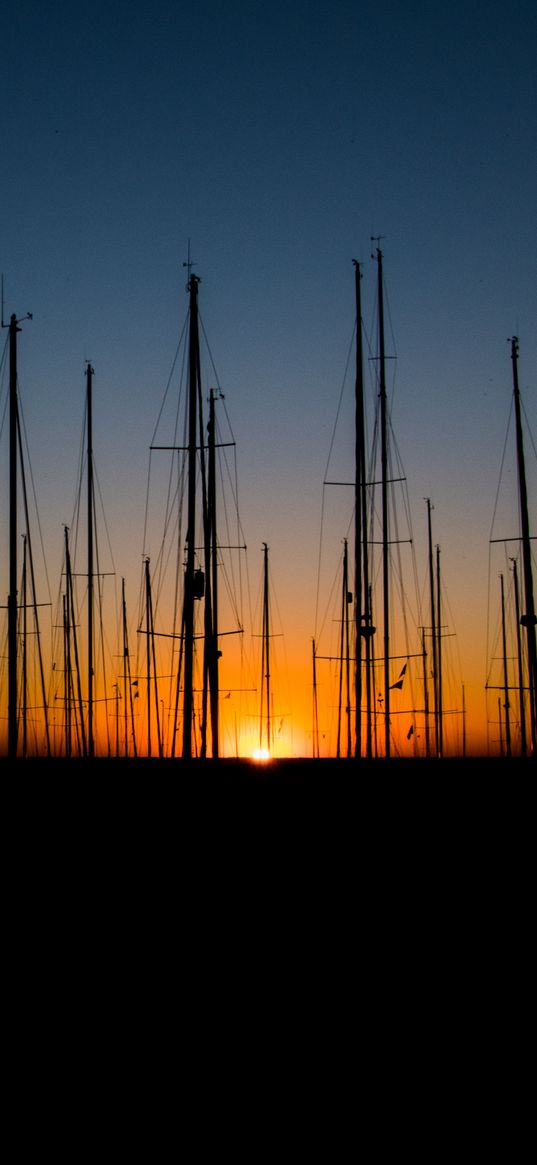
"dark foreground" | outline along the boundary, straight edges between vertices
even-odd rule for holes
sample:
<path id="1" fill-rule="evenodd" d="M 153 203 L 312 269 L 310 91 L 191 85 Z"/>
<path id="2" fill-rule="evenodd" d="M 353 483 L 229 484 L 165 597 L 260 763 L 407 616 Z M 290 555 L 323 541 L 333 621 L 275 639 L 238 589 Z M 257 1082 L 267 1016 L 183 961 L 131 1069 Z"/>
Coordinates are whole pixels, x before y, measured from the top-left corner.
<path id="1" fill-rule="evenodd" d="M 100 779 L 175 779 L 178 783 L 213 788 L 282 788 L 300 785 L 307 788 L 323 787 L 327 793 L 334 783 L 355 782 L 357 777 L 389 779 L 396 778 L 490 778 L 530 775 L 535 764 L 532 760 L 473 757 L 429 759 L 421 758 L 398 758 L 369 760 L 299 759 L 281 759 L 265 763 L 244 759 L 194 760 L 146 758 L 109 758 L 97 757 L 92 759 L 40 758 L 19 758 L 13 765 L 5 758 L 0 758 L 0 775 L 5 776 L 29 778 L 71 778 L 84 779 L 89 776 Z"/>
<path id="2" fill-rule="evenodd" d="M 4 842 L 19 838 L 25 845 L 68 845 L 76 859 L 76 846 L 95 846 L 96 851 L 132 849 L 138 860 L 172 861 L 188 852 L 224 852 L 226 863 L 247 844 L 255 861 L 255 846 L 268 843 L 275 857 L 282 846 L 324 860 L 327 854 L 357 856 L 373 850 L 404 853 L 407 862 L 418 847 L 473 845 L 475 853 L 485 843 L 505 854 L 529 828 L 533 820 L 531 788 L 527 778 L 535 774 L 535 761 L 493 759 L 473 757 L 436 760 L 394 758 L 388 761 L 281 760 L 263 764 L 245 760 L 93 759 L 18 759 L 14 764 L 0 758 L 2 827 Z"/>
<path id="3" fill-rule="evenodd" d="M 187 821 L 223 824 L 255 820 L 257 829 L 269 819 L 281 827 L 288 821 L 315 819 L 321 829 L 330 822 L 342 831 L 363 829 L 367 821 L 385 822 L 386 828 L 417 828 L 420 822 L 445 828 L 449 820 L 464 821 L 477 814 L 481 829 L 486 818 L 506 819 L 527 796 L 525 779 L 535 773 L 535 761 L 471 757 L 434 760 L 398 758 L 371 761 L 294 759 L 257 763 L 246 759 L 167 760 L 141 758 L 49 759 L 18 759 L 14 764 L 0 758 L 4 811 L 10 804 L 17 816 L 24 812 L 29 820 L 78 821 L 81 829 L 93 820 L 100 829 L 107 820 L 142 829 L 152 828 L 164 836 L 168 831 L 183 830 Z"/>
<path id="4" fill-rule="evenodd" d="M 424 967 L 442 965 L 450 951 L 462 943 L 461 966 L 468 967 L 466 949 L 487 923 L 494 935 L 493 965 L 499 949 L 514 950 L 512 932 L 527 934 L 534 904 L 527 901 L 534 879 L 533 761 L 468 760 L 284 761 L 261 765 L 245 761 L 67 760 L 0 760 L 0 823 L 4 878 L 4 903 L 15 910 L 17 925 L 36 947 L 29 965 L 32 975 L 61 948 L 82 967 L 90 949 L 98 951 L 98 976 L 106 978 L 119 947 L 130 950 L 132 967 L 173 968 L 178 991 L 184 967 L 200 969 L 200 950 L 212 985 L 205 998 L 212 998 L 224 967 L 234 967 L 238 983 L 253 982 L 277 951 L 276 982 L 285 983 L 296 952 L 311 944 L 305 981 L 329 956 L 334 974 L 352 968 L 358 984 L 355 944 L 370 970 L 383 950 L 381 971 L 395 983 L 420 949 Z"/>

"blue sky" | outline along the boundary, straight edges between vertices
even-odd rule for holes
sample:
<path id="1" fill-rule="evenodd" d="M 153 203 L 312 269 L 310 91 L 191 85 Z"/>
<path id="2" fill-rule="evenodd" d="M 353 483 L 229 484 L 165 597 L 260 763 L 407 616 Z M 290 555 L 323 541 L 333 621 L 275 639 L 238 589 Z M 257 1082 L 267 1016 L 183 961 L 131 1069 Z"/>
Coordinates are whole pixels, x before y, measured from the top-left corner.
<path id="1" fill-rule="evenodd" d="M 435 503 L 435 529 L 461 645 L 483 672 L 489 528 L 510 404 L 511 375 L 507 337 L 519 334 L 521 390 L 534 433 L 536 414 L 537 11 L 533 3 L 400 3 L 340 2 L 241 3 L 70 5 L 18 2 L 5 21 L 1 52 L 2 134 L 0 265 L 5 277 L 5 314 L 33 312 L 19 339 L 21 393 L 52 576 L 60 566 L 63 522 L 71 521 L 84 401 L 84 362 L 95 366 L 95 452 L 118 570 L 138 587 L 148 446 L 187 307 L 184 264 L 190 239 L 200 284 L 200 307 L 237 440 L 245 530 L 254 554 L 267 541 L 292 653 L 310 650 L 307 638 L 294 643 L 292 627 L 313 625 L 322 479 L 354 320 L 353 257 L 363 262 L 364 317 L 373 319 L 375 273 L 369 236 L 382 234 L 394 363 L 392 418 L 410 488 L 418 542 L 425 537 L 425 495 Z"/>

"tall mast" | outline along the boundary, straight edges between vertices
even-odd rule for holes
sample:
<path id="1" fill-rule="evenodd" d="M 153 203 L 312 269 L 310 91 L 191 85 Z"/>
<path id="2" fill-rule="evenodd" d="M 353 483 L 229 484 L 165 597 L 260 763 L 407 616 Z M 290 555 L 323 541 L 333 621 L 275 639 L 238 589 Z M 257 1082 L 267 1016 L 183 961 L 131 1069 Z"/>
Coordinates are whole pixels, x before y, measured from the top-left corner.
<path id="1" fill-rule="evenodd" d="M 348 612 L 349 602 L 348 577 L 348 546 L 347 539 L 344 539 L 343 571 L 342 580 L 341 613 L 339 676 L 338 724 L 337 735 L 337 759 L 341 754 L 341 722 L 344 679 L 345 673 L 345 719 L 347 730 L 347 758 L 351 754 L 350 725 L 350 669 L 349 646 L 349 616 Z"/>
<path id="2" fill-rule="evenodd" d="M 212 753 L 213 758 L 219 757 L 219 685 L 218 610 L 218 589 L 217 534 L 216 511 L 216 428 L 214 391 L 211 387 L 209 405 L 208 442 L 208 538 L 209 545 L 210 583 L 209 591 L 211 602 L 208 607 L 209 621 L 209 646 L 208 667 L 210 699 Z"/>
<path id="3" fill-rule="evenodd" d="M 33 319 L 29 312 L 19 322 L 15 314 L 11 314 L 9 326 L 4 324 L 3 277 L 2 278 L 1 305 L 1 326 L 9 328 L 10 381 L 9 390 L 9 578 L 8 609 L 8 756 L 12 759 L 16 758 L 18 733 L 17 716 L 17 447 L 18 425 L 17 369 L 17 333 L 22 329 L 17 325 L 25 319 Z"/>
<path id="4" fill-rule="evenodd" d="M 93 714 L 93 581 L 94 577 L 93 556 L 93 459 L 92 436 L 92 381 L 94 370 L 88 361 L 86 369 L 87 391 L 87 551 L 88 593 L 88 755 L 91 759 L 94 755 Z"/>
<path id="5" fill-rule="evenodd" d="M 424 707 L 425 733 L 425 747 L 426 757 L 430 758 L 429 720 L 429 696 L 428 687 L 427 664 L 427 654 L 425 642 L 425 628 L 422 628 L 422 649 L 423 671 Z"/>
<path id="6" fill-rule="evenodd" d="M 382 510 L 382 556 L 383 602 L 384 658 L 384 706 L 385 728 L 385 757 L 390 758 L 390 679 L 389 662 L 390 640 L 389 609 L 389 529 L 388 506 L 388 449 L 387 426 L 387 401 L 385 367 L 385 348 L 382 261 L 382 251 L 377 247 L 376 254 L 378 266 L 378 317 L 380 377 L 381 433 Z"/>
<path id="7" fill-rule="evenodd" d="M 501 610 L 502 632 L 503 675 L 504 679 L 504 700 L 506 754 L 509 759 L 511 756 L 510 707 L 509 698 L 508 666 L 507 661 L 506 638 L 505 609 L 504 582 L 504 577 L 502 573 L 500 576 L 501 590 Z"/>
<path id="8" fill-rule="evenodd" d="M 315 638 L 312 642 L 313 687 L 313 740 L 312 749 L 314 758 L 319 758 L 319 744 L 318 721 L 317 681 L 316 674 L 316 651 Z"/>
<path id="9" fill-rule="evenodd" d="M 64 635 L 63 639 L 64 651 L 64 692 L 65 714 L 65 754 L 68 759 L 71 755 L 71 677 L 69 617 L 69 605 L 67 593 L 63 597 L 63 627 Z"/>
<path id="10" fill-rule="evenodd" d="M 129 756 L 128 737 L 128 720 L 127 703 L 128 703 L 130 714 L 133 745 L 133 754 L 137 757 L 136 739 L 135 735 L 133 697 L 132 688 L 128 634 L 125 586 L 125 580 L 123 577 L 122 582 L 122 612 L 123 634 L 123 657 L 124 665 L 123 669 L 124 687 L 124 698 L 125 706 L 124 710 L 125 732 L 125 756 Z M 127 689 L 128 691 L 128 702 L 127 699 Z"/>
<path id="11" fill-rule="evenodd" d="M 356 757 L 360 757 L 362 749 L 361 710 L 362 700 L 362 639 L 365 639 L 366 717 L 366 754 L 369 759 L 372 754 L 371 697 L 371 648 L 370 637 L 372 633 L 369 602 L 369 578 L 367 524 L 367 494 L 365 440 L 365 422 L 361 304 L 361 271 L 359 262 L 353 260 L 355 268 L 356 330 L 355 428 L 355 613 L 356 635 L 356 704 L 355 719 Z"/>
<path id="12" fill-rule="evenodd" d="M 270 680 L 270 636 L 269 613 L 268 564 L 268 545 L 263 543 L 264 566 L 263 573 L 263 615 L 262 638 L 262 679 L 260 725 L 260 742 L 262 746 L 264 698 L 266 700 L 266 743 L 267 751 L 270 752 L 271 748 Z"/>
<path id="13" fill-rule="evenodd" d="M 433 552 L 431 516 L 431 502 L 427 497 L 428 533 L 428 552 L 431 618 L 431 628 L 433 680 L 433 691 L 435 738 L 435 755 L 439 756 L 438 695 L 437 643 L 436 627 Z"/>
<path id="14" fill-rule="evenodd" d="M 17 389 L 17 335 L 18 329 L 16 316 L 12 313 L 9 328 L 10 354 L 10 452 L 9 485 L 10 502 L 9 519 L 9 584 L 8 607 L 8 756 L 15 759 L 17 752 L 17 434 L 18 412 Z"/>
<path id="15" fill-rule="evenodd" d="M 123 687 L 124 709 L 124 756 L 128 757 L 128 711 L 127 688 L 127 675 L 128 653 L 126 605 L 125 592 L 125 579 L 122 577 L 122 625 L 123 647 Z"/>
<path id="16" fill-rule="evenodd" d="M 522 656 L 522 649 L 520 627 L 520 606 L 517 563 L 516 559 L 512 559 L 513 565 L 516 632 L 518 672 L 519 700 L 520 729 L 521 737 L 521 755 L 526 758 L 527 752 L 527 746 L 524 689 L 524 680 Z"/>
<path id="17" fill-rule="evenodd" d="M 23 626 L 23 662 L 22 695 L 23 706 L 22 713 L 23 736 L 22 749 L 22 756 L 27 757 L 27 566 L 26 562 L 27 542 L 27 538 L 25 534 L 23 537 L 23 559 L 22 582 Z"/>
<path id="18" fill-rule="evenodd" d="M 525 613 L 521 617 L 521 623 L 526 629 L 529 679 L 530 721 L 531 738 L 533 755 L 537 754 L 537 665 L 536 620 L 533 590 L 529 520 L 521 412 L 520 395 L 518 380 L 518 338 L 514 336 L 511 340 L 511 354 L 513 373 L 513 387 L 515 411 L 516 438 L 520 513 L 522 532 Z"/>
<path id="19" fill-rule="evenodd" d="M 76 627 L 76 616 L 69 545 L 69 530 L 67 525 L 64 529 L 65 545 L 66 580 L 66 601 L 67 611 L 66 628 L 67 640 L 69 687 L 69 698 L 68 702 L 69 716 L 71 717 L 73 688 L 71 656 L 71 638 L 73 643 L 77 687 L 78 713 L 80 721 L 82 749 L 82 755 L 87 756 L 86 732 L 83 708 L 83 703 L 78 648 L 78 639 Z M 71 739 L 69 727 L 69 740 Z"/>
<path id="20" fill-rule="evenodd" d="M 190 299 L 189 343 L 188 428 L 188 507 L 187 530 L 187 555 L 184 588 L 184 614 L 183 627 L 185 648 L 184 655 L 183 746 L 182 753 L 183 759 L 190 759 L 192 754 L 193 684 L 194 640 L 194 600 L 195 542 L 196 510 L 196 475 L 197 409 L 199 369 L 198 278 L 190 272 L 188 287 Z"/>
<path id="21" fill-rule="evenodd" d="M 443 756 L 443 702 L 442 679 L 442 653 L 441 612 L 440 558 L 440 548 L 437 544 L 436 551 L 436 562 L 437 570 L 436 574 L 437 584 L 437 663 L 438 667 L 437 684 L 437 710 L 438 732 L 438 743 L 437 748 L 438 756 Z"/>

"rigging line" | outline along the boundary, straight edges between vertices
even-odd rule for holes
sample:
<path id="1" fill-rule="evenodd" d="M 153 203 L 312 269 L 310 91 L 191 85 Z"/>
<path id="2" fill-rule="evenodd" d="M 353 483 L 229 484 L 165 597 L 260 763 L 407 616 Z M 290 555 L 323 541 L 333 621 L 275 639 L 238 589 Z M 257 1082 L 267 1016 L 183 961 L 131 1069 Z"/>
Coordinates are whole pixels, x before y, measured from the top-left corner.
<path id="1" fill-rule="evenodd" d="M 46 580 L 48 600 L 52 603 L 52 596 L 45 554 L 44 541 L 38 506 L 36 489 L 30 457 L 28 439 L 22 405 L 22 400 L 19 391 L 18 398 L 18 412 L 20 423 L 19 429 L 21 430 L 24 437 L 24 447 L 26 451 L 26 461 L 28 466 L 35 508 L 35 518 L 37 526 L 43 559 L 43 566 Z M 21 463 L 23 458 L 23 452 L 21 438 L 21 432 L 19 432 L 19 442 Z"/>
<path id="2" fill-rule="evenodd" d="M 520 394 L 520 399 L 521 409 L 526 425 L 526 431 L 525 435 L 527 435 L 529 439 L 536 457 L 537 459 L 537 449 L 533 437 L 530 426 L 529 418 L 526 411 L 523 400 Z"/>
<path id="3" fill-rule="evenodd" d="M 184 456 L 171 457 L 163 516 L 163 521 L 159 547 L 155 558 L 153 570 L 153 585 L 155 593 L 155 602 L 158 606 L 158 597 L 162 591 L 163 579 L 173 548 L 173 536 L 179 527 L 180 517 L 184 494 L 184 472 L 185 460 Z M 173 477 L 178 466 L 179 471 L 176 481 Z"/>
<path id="4" fill-rule="evenodd" d="M 491 561 L 492 557 L 492 535 L 494 528 L 499 497 L 502 482 L 507 446 L 509 438 L 514 408 L 514 397 L 512 393 L 500 466 L 499 475 L 489 534 L 488 559 L 487 582 L 487 609 L 486 626 L 485 647 L 486 655 L 484 672 L 488 677 L 488 667 L 490 656 L 490 631 L 491 597 L 492 584 L 491 575 L 492 565 Z"/>
<path id="5" fill-rule="evenodd" d="M 334 596 L 336 591 L 336 586 L 338 590 L 341 583 L 341 577 L 343 558 L 343 551 L 342 549 L 335 570 L 333 574 L 331 586 L 328 598 L 326 603 L 324 617 L 318 632 L 318 639 L 316 636 L 316 643 L 320 642 L 321 638 L 323 634 L 328 616 L 333 609 L 336 600 Z M 338 596 L 338 605 L 340 600 Z"/>
<path id="6" fill-rule="evenodd" d="M 343 378 L 341 384 L 340 392 L 332 434 L 329 449 L 324 476 L 326 480 L 331 458 L 342 404 L 345 387 L 347 383 L 349 366 L 351 357 L 353 350 L 356 331 L 356 324 L 351 337 L 348 351 Z"/>
<path id="7" fill-rule="evenodd" d="M 147 473 L 143 528 L 142 537 L 142 560 L 149 556 L 149 551 L 147 545 L 147 541 L 149 521 L 149 505 L 151 493 L 151 483 L 153 448 L 149 446 L 149 456 Z M 139 602 L 139 609 L 143 608 L 141 599 Z M 143 583 L 141 588 L 143 590 Z"/>
<path id="8" fill-rule="evenodd" d="M 505 437 L 500 466 L 499 476 L 493 511 L 493 514 L 490 529 L 489 541 L 490 541 L 494 527 L 499 496 L 502 480 L 506 453 L 512 420 L 514 405 L 514 400 L 512 395 Z"/>
<path id="9" fill-rule="evenodd" d="M 242 622 L 240 618 L 235 597 L 236 591 L 235 566 L 235 555 L 231 552 L 229 558 L 229 564 L 226 565 L 222 556 L 222 548 L 219 543 L 217 550 L 219 558 L 218 565 L 224 578 L 227 595 L 234 615 L 238 622 Z M 231 548 L 232 540 L 228 511 L 224 500 L 224 519 L 223 523 L 227 537 L 227 544 Z M 237 542 L 237 550 L 240 558 L 240 549 Z"/>
<path id="10" fill-rule="evenodd" d="M 243 544 L 246 550 L 246 539 L 240 516 L 238 477 L 238 464 L 237 453 L 234 435 L 225 401 L 224 395 L 219 388 L 220 394 L 219 400 L 222 406 L 232 439 L 233 449 L 232 457 L 233 471 L 232 475 L 227 449 L 222 448 L 219 452 L 218 463 L 220 476 L 221 496 L 224 500 L 224 505 L 226 516 L 226 529 L 228 529 L 228 523 L 223 467 L 226 471 L 228 483 L 234 503 L 237 532 L 236 541 L 238 545 Z M 244 626 L 244 605 L 242 559 L 242 555 L 239 553 L 237 570 L 239 582 L 239 604 L 240 616 L 238 616 L 240 623 Z M 234 557 L 231 561 L 231 571 L 235 588 L 235 576 Z M 217 435 L 220 436 L 220 424 L 217 417 Z M 227 540 L 232 543 L 231 536 Z"/>
<path id="11" fill-rule="evenodd" d="M 187 313 L 176 349 L 173 359 L 163 397 L 155 425 L 150 443 L 152 446 L 155 442 L 156 436 L 164 409 L 175 370 L 179 354 L 181 350 L 188 321 L 188 313 Z"/>
<path id="12" fill-rule="evenodd" d="M 322 553 L 322 547 L 324 524 L 325 492 L 326 487 L 323 480 L 321 507 L 321 513 L 317 569 L 316 592 L 314 623 L 314 638 L 316 642 L 318 637 L 317 633 L 318 629 L 318 614 L 320 590 L 321 561 Z"/>
<path id="13" fill-rule="evenodd" d="M 99 550 L 98 542 L 96 537 L 95 549 L 97 570 L 97 591 L 99 618 L 99 633 L 98 642 L 101 655 L 101 661 L 105 708 L 106 737 L 107 743 L 107 754 L 110 755 L 111 746 L 110 735 L 110 729 L 108 707 L 109 700 L 108 691 L 108 677 L 105 648 L 107 646 L 104 628 L 103 611 L 103 603 L 104 581 L 100 571 Z M 98 668 L 99 662 L 98 657 L 95 662 L 95 668 Z"/>
<path id="14" fill-rule="evenodd" d="M 17 427 L 20 461 L 20 467 L 23 491 L 23 497 L 27 531 L 27 544 L 30 572 L 31 588 L 33 600 L 34 616 L 34 624 L 37 636 L 37 648 L 41 686 L 44 710 L 45 734 L 48 755 L 50 756 L 50 739 L 46 690 L 41 639 L 37 606 L 37 597 L 35 583 L 35 575 L 32 542 L 29 531 L 29 520 L 25 465 L 21 435 L 20 410 L 18 410 L 18 423 Z M 30 467 L 30 474 L 33 486 L 33 480 Z M 45 562 L 45 574 L 48 580 Z M 51 603 L 50 589 L 48 596 Z M 42 537 L 41 542 L 43 548 Z"/>
<path id="15" fill-rule="evenodd" d="M 198 308 L 198 321 L 200 325 L 202 334 L 205 342 L 210 361 L 216 380 L 217 386 L 220 392 L 222 392 L 219 379 L 215 364 L 209 344 L 207 336 L 201 315 Z"/>
<path id="16" fill-rule="evenodd" d="M 159 602 L 164 584 L 165 570 L 175 549 L 175 591 L 174 614 L 174 631 L 176 626 L 178 596 L 182 547 L 182 538 L 185 485 L 188 461 L 184 451 L 182 453 L 171 457 L 160 549 L 157 556 L 156 568 L 153 572 L 153 579 L 155 595 L 154 604 L 154 615 L 157 615 Z M 183 417 L 183 445 L 187 447 L 188 419 L 188 409 L 184 408 Z M 180 401 L 178 407 L 174 432 L 174 440 L 177 436 Z M 164 549 L 169 531 L 170 535 L 168 554 L 164 555 Z M 171 536 L 176 529 L 177 535 L 175 543 Z M 175 514 L 175 527 L 170 525 Z"/>
<path id="17" fill-rule="evenodd" d="M 9 331 L 7 331 L 0 362 L 0 394 L 5 390 L 4 405 L 3 410 L 2 421 L 0 425 L 0 439 L 2 436 L 7 412 L 8 408 L 10 395 L 9 390 L 9 378 L 6 374 L 7 368 L 7 357 L 9 346 Z"/>
<path id="18" fill-rule="evenodd" d="M 95 495 L 95 485 L 96 483 L 101 509 L 101 516 L 105 531 L 114 575 L 116 574 L 116 569 L 109 530 L 100 483 L 95 464 L 95 459 L 93 456 L 93 471 L 94 493 Z M 97 536 L 97 526 L 96 519 L 95 506 L 94 504 L 95 522 L 95 533 Z"/>
<path id="19" fill-rule="evenodd" d="M 73 562 L 76 561 L 82 497 L 84 474 L 86 463 L 86 445 L 87 409 L 87 399 L 84 406 L 83 418 L 78 463 L 78 473 L 75 500 L 69 529 L 74 532 L 74 541 L 71 550 L 71 557 Z"/>

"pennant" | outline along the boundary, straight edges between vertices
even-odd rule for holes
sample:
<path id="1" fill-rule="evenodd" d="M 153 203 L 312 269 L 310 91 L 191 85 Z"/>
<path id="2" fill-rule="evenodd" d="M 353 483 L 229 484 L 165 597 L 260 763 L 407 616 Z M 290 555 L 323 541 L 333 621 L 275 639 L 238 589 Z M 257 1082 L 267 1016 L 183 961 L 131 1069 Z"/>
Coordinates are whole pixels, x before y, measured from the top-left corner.
<path id="1" fill-rule="evenodd" d="M 397 689 L 401 690 L 403 685 L 403 680 L 406 672 L 407 664 L 405 663 L 400 673 L 399 678 L 396 682 L 390 685 L 390 690 Z"/>

